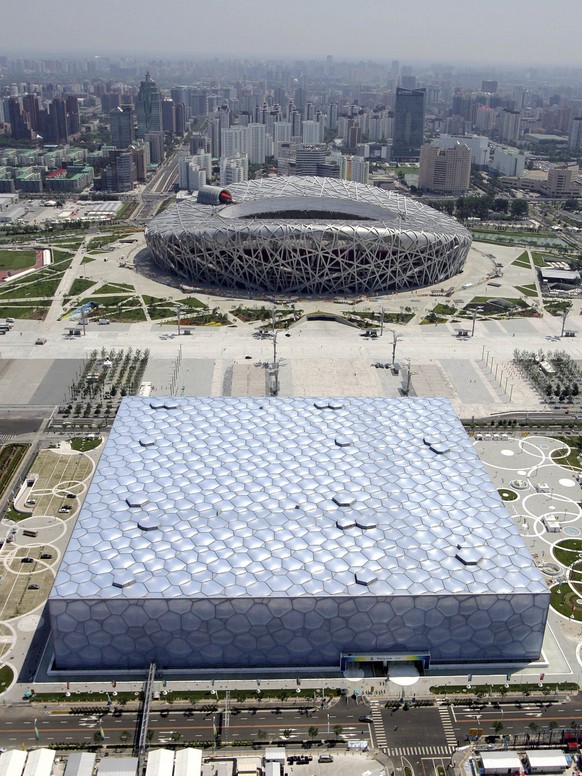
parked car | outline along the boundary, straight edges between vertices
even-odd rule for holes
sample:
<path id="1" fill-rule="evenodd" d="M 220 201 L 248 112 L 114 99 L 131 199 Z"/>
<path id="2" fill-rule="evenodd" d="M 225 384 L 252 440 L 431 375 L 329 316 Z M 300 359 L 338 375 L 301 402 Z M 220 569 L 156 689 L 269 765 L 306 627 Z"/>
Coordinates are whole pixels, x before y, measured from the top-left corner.
<path id="1" fill-rule="evenodd" d="M 28 587 L 29 590 L 38 590 L 40 589 L 40 585 L 36 584 L 32 584 L 28 585 Z"/>
<path id="2" fill-rule="evenodd" d="M 53 555 L 49 553 L 44 553 L 40 555 L 40 559 L 44 559 L 44 560 L 48 559 L 52 559 Z"/>
<path id="3" fill-rule="evenodd" d="M 21 563 L 33 563 L 34 561 L 34 559 L 29 557 L 24 557 L 20 559 Z"/>

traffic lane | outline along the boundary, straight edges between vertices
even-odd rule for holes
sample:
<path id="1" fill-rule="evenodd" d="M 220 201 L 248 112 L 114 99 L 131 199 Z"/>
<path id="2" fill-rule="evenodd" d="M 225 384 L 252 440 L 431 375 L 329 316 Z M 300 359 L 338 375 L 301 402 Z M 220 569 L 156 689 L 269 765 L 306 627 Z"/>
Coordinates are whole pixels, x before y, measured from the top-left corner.
<path id="1" fill-rule="evenodd" d="M 389 748 L 397 747 L 428 746 L 441 746 L 447 743 L 445 733 L 437 707 L 412 707 L 406 711 L 401 708 L 396 710 L 390 709 L 382 709 L 382 716 Z"/>

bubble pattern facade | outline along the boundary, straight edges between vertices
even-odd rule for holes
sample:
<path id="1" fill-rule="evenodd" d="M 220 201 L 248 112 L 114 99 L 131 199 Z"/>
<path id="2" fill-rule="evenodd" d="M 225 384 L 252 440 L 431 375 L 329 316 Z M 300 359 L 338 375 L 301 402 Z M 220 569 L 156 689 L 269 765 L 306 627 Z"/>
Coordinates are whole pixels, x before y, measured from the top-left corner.
<path id="1" fill-rule="evenodd" d="M 58 669 L 142 668 L 152 661 L 173 668 L 339 666 L 341 654 L 430 653 L 433 662 L 519 661 L 539 658 L 549 603 L 548 589 L 447 399 L 156 398 L 124 398 L 50 595 L 49 610 Z"/>
<path id="2" fill-rule="evenodd" d="M 193 198 L 182 201 L 154 218 L 145 230 L 146 241 L 155 263 L 198 285 L 274 293 L 337 294 L 373 294 L 416 288 L 441 282 L 462 271 L 471 243 L 471 234 L 455 220 L 417 201 L 377 187 L 335 179 L 291 176 L 256 180 L 233 185 L 229 189 L 236 204 L 218 207 L 200 204 Z"/>

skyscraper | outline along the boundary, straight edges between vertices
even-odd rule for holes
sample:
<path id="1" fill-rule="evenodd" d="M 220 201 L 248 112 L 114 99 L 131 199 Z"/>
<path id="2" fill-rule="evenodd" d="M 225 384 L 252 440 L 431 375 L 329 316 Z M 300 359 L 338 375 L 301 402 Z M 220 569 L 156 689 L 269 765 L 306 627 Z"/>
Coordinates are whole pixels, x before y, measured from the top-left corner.
<path id="1" fill-rule="evenodd" d="M 137 122 L 137 138 L 143 138 L 148 132 L 159 132 L 163 131 L 162 113 L 162 96 L 155 82 L 151 77 L 150 73 L 147 71 L 145 80 L 141 82 L 136 102 Z"/>
<path id="2" fill-rule="evenodd" d="M 121 149 L 127 148 L 134 140 L 134 115 L 132 105 L 126 105 L 114 109 L 109 113 L 110 119 L 111 141 L 116 148 Z"/>
<path id="3" fill-rule="evenodd" d="M 419 159 L 420 151 L 424 136 L 424 128 L 426 93 L 426 89 L 409 89 L 397 88 L 394 107 L 394 119 L 392 157 L 395 161 L 414 160 Z"/>

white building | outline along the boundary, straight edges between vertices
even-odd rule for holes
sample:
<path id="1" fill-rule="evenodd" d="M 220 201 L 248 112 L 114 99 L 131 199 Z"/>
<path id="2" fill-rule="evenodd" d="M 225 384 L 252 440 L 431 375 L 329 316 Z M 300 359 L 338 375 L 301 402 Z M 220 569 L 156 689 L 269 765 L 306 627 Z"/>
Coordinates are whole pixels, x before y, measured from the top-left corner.
<path id="1" fill-rule="evenodd" d="M 453 148 L 458 142 L 468 146 L 471 151 L 471 164 L 480 167 L 486 167 L 489 163 L 490 147 L 488 138 L 480 135 L 458 135 L 442 134 L 432 142 L 437 144 L 442 148 Z"/>
<path id="2" fill-rule="evenodd" d="M 305 144 L 317 144 L 323 142 L 324 138 L 324 125 L 318 121 L 311 120 L 302 122 L 302 142 Z"/>
<path id="3" fill-rule="evenodd" d="M 252 123 L 246 127 L 247 133 L 247 145 L 246 149 L 241 149 L 240 154 L 246 151 L 250 164 L 264 164 L 267 155 L 266 146 L 266 133 L 264 124 Z"/>
<path id="4" fill-rule="evenodd" d="M 235 183 L 240 183 L 248 180 L 248 158 L 247 154 L 237 154 L 232 157 L 222 157 L 220 161 L 220 186 L 228 186 Z"/>
<path id="5" fill-rule="evenodd" d="M 492 163 L 490 165 L 490 169 L 504 176 L 519 177 L 523 175 L 525 167 L 525 152 L 496 146 L 494 150 Z"/>
<path id="6" fill-rule="evenodd" d="M 369 162 L 364 159 L 364 157 L 354 156 L 348 159 L 348 167 L 349 175 L 348 179 L 354 182 L 367 184 L 369 180 Z"/>
<path id="7" fill-rule="evenodd" d="M 192 156 L 184 155 L 179 158 L 178 165 L 178 184 L 180 190 L 197 191 L 208 182 L 210 181 L 212 173 L 211 162 L 211 155 L 203 151 L 199 151 L 196 156 Z"/>
<path id="8" fill-rule="evenodd" d="M 280 121 L 282 122 L 276 122 L 273 126 L 273 139 L 276 148 L 278 142 L 291 142 L 292 134 L 292 126 L 291 122 L 284 121 L 286 122 Z"/>

